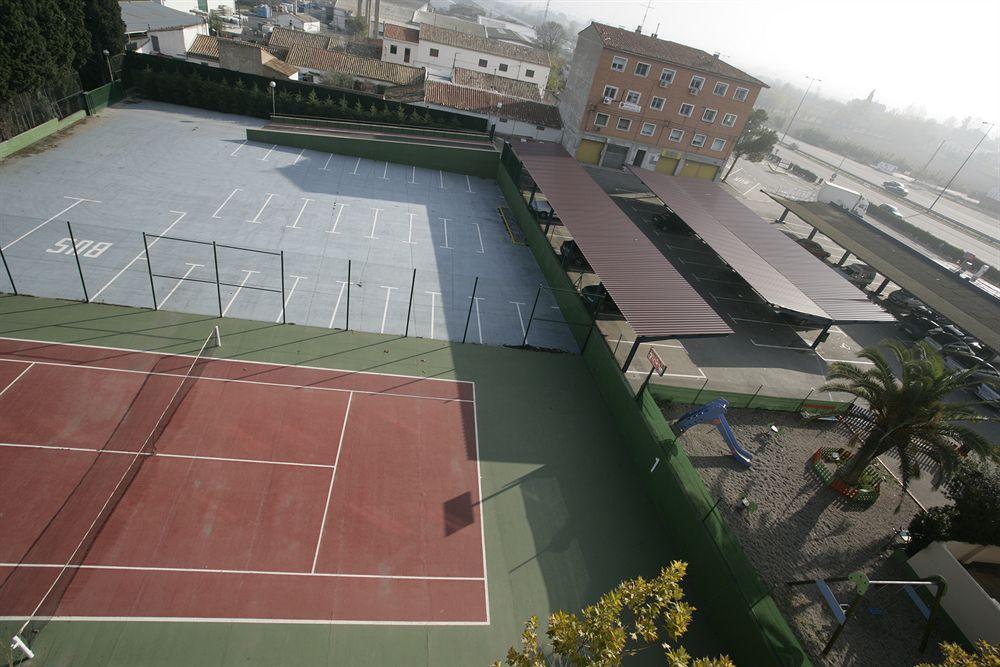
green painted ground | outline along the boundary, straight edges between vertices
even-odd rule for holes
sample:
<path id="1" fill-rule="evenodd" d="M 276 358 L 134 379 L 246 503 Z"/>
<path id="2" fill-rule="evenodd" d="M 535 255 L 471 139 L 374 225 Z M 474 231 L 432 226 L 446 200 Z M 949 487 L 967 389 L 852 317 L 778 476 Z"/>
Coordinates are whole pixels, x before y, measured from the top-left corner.
<path id="1" fill-rule="evenodd" d="M 501 656 L 516 641 L 523 622 L 532 612 L 542 617 L 557 609 L 578 609 L 626 577 L 655 574 L 672 551 L 623 450 L 611 418 L 579 357 L 399 337 L 290 326 L 25 297 L 1 297 L 0 332 L 2 336 L 182 353 L 196 351 L 212 326 L 219 324 L 224 342 L 217 356 L 264 361 L 476 381 L 488 577 L 492 624 L 483 628 L 145 623 L 49 623 L 34 644 L 39 656 L 31 665 L 484 665 Z M 685 643 L 695 655 L 713 655 L 723 650 L 697 615 Z"/>

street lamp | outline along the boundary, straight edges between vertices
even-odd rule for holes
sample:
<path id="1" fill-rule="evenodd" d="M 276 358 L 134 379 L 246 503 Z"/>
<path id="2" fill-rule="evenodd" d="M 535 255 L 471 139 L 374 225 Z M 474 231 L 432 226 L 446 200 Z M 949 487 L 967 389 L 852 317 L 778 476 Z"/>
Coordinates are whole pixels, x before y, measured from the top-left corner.
<path id="1" fill-rule="evenodd" d="M 107 64 L 109 73 L 109 81 L 112 82 L 114 81 L 113 71 L 110 59 L 110 52 L 105 48 L 102 52 L 106 59 Z"/>
<path id="2" fill-rule="evenodd" d="M 810 81 L 798 105 L 783 134 L 779 143 L 783 144 L 786 136 L 800 109 L 813 83 L 821 83 L 823 80 L 807 76 Z"/>
<path id="3" fill-rule="evenodd" d="M 271 91 L 272 105 L 272 116 L 276 115 L 275 98 L 275 94 L 276 82 L 272 80 L 269 85 Z"/>
<path id="4" fill-rule="evenodd" d="M 981 144 L 993 129 L 994 125 L 991 123 L 985 132 L 953 175 L 932 203 L 927 209 L 928 213 L 948 189 L 960 172 L 971 158 Z M 982 121 L 981 125 L 987 124 L 987 121 Z"/>

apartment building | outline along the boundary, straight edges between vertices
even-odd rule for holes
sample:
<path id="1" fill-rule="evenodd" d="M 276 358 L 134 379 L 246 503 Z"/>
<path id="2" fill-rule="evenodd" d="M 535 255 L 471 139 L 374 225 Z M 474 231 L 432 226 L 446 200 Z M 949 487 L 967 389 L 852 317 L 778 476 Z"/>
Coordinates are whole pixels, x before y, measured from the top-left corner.
<path id="1" fill-rule="evenodd" d="M 564 124 L 563 145 L 582 162 L 618 168 L 625 163 L 670 174 L 718 179 L 746 122 L 761 89 L 768 86 L 761 81 L 720 59 L 719 55 L 640 33 L 594 22 L 579 33 L 566 88 L 559 104 Z"/>

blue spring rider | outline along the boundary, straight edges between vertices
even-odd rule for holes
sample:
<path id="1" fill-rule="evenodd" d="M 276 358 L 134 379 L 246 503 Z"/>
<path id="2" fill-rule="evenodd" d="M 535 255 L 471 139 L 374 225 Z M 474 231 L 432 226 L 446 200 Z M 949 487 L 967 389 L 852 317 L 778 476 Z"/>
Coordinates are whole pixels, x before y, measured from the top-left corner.
<path id="1" fill-rule="evenodd" d="M 735 459 L 745 467 L 750 467 L 753 455 L 741 445 L 733 433 L 725 417 L 729 402 L 722 398 L 718 398 L 683 414 L 673 425 L 673 429 L 680 434 L 697 424 L 710 423 L 716 426 L 729 447 Z"/>

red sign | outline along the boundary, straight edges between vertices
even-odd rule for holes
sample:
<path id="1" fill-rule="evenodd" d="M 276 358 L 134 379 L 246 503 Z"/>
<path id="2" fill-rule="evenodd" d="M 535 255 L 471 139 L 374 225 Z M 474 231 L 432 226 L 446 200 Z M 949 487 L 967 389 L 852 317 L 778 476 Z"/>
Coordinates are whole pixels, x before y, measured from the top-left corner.
<path id="1" fill-rule="evenodd" d="M 663 376 L 666 370 L 666 365 L 657 353 L 654 348 L 650 347 L 647 352 L 647 358 L 651 365 L 657 372 L 659 376 Z"/>

